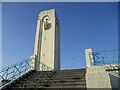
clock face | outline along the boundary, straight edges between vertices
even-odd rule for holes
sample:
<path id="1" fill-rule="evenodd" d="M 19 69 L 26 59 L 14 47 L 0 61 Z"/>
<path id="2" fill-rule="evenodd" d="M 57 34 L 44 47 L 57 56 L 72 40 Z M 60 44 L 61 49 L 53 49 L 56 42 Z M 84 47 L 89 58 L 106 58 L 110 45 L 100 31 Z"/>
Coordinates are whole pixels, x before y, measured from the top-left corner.
<path id="1" fill-rule="evenodd" d="M 47 30 L 49 30 L 51 27 L 50 17 L 49 16 L 45 16 L 43 20 L 44 25 L 44 29 Z"/>

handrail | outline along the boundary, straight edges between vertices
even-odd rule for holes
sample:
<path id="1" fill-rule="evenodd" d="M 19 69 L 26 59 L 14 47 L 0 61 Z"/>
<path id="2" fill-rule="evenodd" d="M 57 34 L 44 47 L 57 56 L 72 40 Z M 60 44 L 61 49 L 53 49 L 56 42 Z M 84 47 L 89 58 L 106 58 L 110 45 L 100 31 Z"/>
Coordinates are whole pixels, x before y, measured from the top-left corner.
<path id="1" fill-rule="evenodd" d="M 1 70 L 0 71 L 0 87 L 2 87 L 8 83 L 14 80 L 23 74 L 24 74 L 29 71 L 30 71 L 33 66 L 34 65 L 31 65 L 31 62 L 33 60 L 31 59 L 27 59 L 29 60 L 25 60 L 17 63 L 8 67 L 4 68 Z M 38 70 L 41 71 L 54 70 L 52 68 L 41 62 L 39 63 L 37 59 L 37 63 L 36 61 L 37 64 L 35 65 L 40 65 Z M 34 63 L 32 63 L 33 64 L 36 64 Z"/>
<path id="2" fill-rule="evenodd" d="M 115 65 L 109 64 L 111 65 L 105 66 L 106 67 L 106 71 L 111 72 L 115 71 L 113 72 L 116 73 L 120 79 L 119 70 L 120 72 L 120 65 L 114 64 Z"/>
<path id="3" fill-rule="evenodd" d="M 29 62 L 31 61 L 29 60 L 26 60 L 22 61 L 13 65 L 10 66 L 2 69 L 1 71 L 0 69 L 0 87 L 6 84 L 20 76 L 22 74 L 28 71 L 30 66 Z"/>

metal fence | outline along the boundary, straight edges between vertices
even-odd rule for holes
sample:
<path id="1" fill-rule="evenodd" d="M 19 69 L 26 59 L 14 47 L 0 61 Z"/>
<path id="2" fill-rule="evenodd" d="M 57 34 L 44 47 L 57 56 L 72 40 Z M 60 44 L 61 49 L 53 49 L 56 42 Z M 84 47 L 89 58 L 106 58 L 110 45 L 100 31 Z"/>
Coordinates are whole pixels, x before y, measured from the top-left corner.
<path id="1" fill-rule="evenodd" d="M 15 79 L 22 74 L 28 71 L 30 66 L 29 64 L 30 60 L 24 60 L 26 61 L 22 61 L 13 65 L 10 66 L 2 69 L 1 71 L 0 69 L 0 86 L 2 86 L 9 82 L 10 82 L 10 81 Z"/>
<path id="2" fill-rule="evenodd" d="M 92 53 L 93 57 L 93 58 L 90 57 L 91 62 L 93 59 L 94 61 L 94 65 L 97 66 L 109 64 L 120 64 L 120 50 L 111 50 L 113 51 L 108 51 L 94 52 Z"/>
<path id="3" fill-rule="evenodd" d="M 0 87 L 4 86 L 5 84 L 9 83 L 9 82 L 14 80 L 20 76 L 31 70 L 31 67 L 35 65 L 31 65 L 30 66 L 31 62 L 31 59 L 28 60 L 25 60 L 10 66 L 2 69 L 1 71 L 0 69 Z M 48 66 L 41 62 L 36 62 L 36 64 L 37 65 L 39 65 L 39 71 L 45 71 L 50 70 L 48 71 L 53 70 L 52 68 Z M 35 63 L 32 63 L 33 64 L 35 64 Z"/>

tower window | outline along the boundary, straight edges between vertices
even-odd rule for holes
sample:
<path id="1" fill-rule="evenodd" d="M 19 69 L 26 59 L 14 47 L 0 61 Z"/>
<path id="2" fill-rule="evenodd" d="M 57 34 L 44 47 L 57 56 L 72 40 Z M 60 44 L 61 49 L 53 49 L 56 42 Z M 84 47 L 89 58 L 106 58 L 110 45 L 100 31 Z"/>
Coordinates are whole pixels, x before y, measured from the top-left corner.
<path id="1" fill-rule="evenodd" d="M 45 16 L 44 19 L 44 28 L 45 30 L 49 30 L 51 27 L 50 17 L 49 16 Z"/>

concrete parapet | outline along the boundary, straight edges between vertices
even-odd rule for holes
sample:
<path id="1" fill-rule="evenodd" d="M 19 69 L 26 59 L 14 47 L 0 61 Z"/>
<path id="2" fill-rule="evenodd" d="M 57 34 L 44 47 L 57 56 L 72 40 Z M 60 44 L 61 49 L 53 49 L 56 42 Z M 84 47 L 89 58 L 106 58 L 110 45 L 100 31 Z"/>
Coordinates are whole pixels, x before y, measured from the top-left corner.
<path id="1" fill-rule="evenodd" d="M 92 49 L 90 48 L 89 48 L 85 50 L 86 62 L 86 67 L 89 67 L 94 66 L 94 61 L 92 53 Z"/>
<path id="2" fill-rule="evenodd" d="M 106 72 L 106 69 L 104 67 L 100 66 L 91 66 L 93 67 L 88 67 L 87 69 L 86 78 L 86 82 L 87 88 L 111 88 L 111 86 L 109 74 L 110 73 Z"/>
<path id="3" fill-rule="evenodd" d="M 120 82 L 120 64 L 111 64 L 110 65 L 106 65 L 102 66 L 107 69 L 106 70 L 109 74 L 111 84 L 112 88 L 119 88 L 120 90 L 119 80 Z"/>

